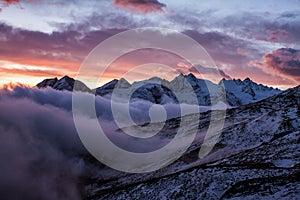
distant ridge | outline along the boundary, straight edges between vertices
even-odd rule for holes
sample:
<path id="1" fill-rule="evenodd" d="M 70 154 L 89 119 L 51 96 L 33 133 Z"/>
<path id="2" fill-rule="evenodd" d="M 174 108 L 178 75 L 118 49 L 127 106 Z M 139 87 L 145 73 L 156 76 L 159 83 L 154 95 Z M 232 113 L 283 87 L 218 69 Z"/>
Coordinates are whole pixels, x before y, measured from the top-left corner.
<path id="1" fill-rule="evenodd" d="M 224 101 L 220 95 L 225 88 L 226 94 L 226 103 L 231 106 L 238 106 L 256 102 L 280 93 L 282 91 L 278 89 L 253 82 L 249 77 L 244 80 L 237 79 L 229 80 L 223 79 L 217 84 L 207 80 L 197 78 L 191 73 L 187 75 L 181 74 L 170 81 L 165 80 L 158 77 L 154 77 L 147 80 L 138 81 L 131 84 L 126 80 L 122 78 L 119 80 L 115 79 L 97 88 L 91 89 L 82 82 L 77 80 L 77 90 L 84 92 L 88 92 L 97 95 L 109 98 L 114 90 L 115 95 L 121 98 L 132 93 L 131 99 L 142 99 L 159 104 L 163 104 L 171 102 L 176 103 L 179 101 L 173 92 L 175 92 L 184 103 L 191 104 L 196 104 L 192 102 L 190 96 L 191 92 L 196 94 L 199 105 L 207 106 L 211 104 L 211 97 L 218 101 Z M 56 78 L 46 79 L 36 85 L 40 88 L 50 87 L 56 90 L 62 90 L 73 91 L 74 87 L 75 79 L 65 76 L 60 79 Z M 185 83 L 189 83 L 189 87 L 186 87 Z M 192 92 L 187 88 L 192 88 Z"/>

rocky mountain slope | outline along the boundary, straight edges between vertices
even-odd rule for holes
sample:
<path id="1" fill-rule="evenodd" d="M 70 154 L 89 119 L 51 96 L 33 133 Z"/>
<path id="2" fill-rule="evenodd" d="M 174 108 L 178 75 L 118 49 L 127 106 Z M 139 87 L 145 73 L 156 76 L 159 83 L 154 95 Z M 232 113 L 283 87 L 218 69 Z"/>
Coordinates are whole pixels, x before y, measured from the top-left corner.
<path id="1" fill-rule="evenodd" d="M 299 86 L 258 102 L 245 105 L 227 110 L 225 122 L 219 139 L 212 152 L 202 159 L 198 159 L 198 153 L 203 141 L 203 134 L 207 130 L 211 115 L 211 111 L 201 113 L 199 125 L 192 124 L 195 120 L 195 114 L 184 116 L 191 121 L 186 129 L 193 129 L 198 128 L 198 134 L 193 144 L 181 158 L 169 166 L 152 173 L 142 174 L 127 174 L 107 169 L 100 178 L 95 177 L 86 182 L 86 190 L 89 199 L 298 199 L 300 194 L 300 115 L 298 110 L 300 95 L 300 86 Z M 176 118 L 166 122 L 165 131 L 169 133 L 175 132 L 181 118 Z M 166 134 L 165 137 L 172 137 L 172 134 Z"/>
<path id="2" fill-rule="evenodd" d="M 258 84 L 252 81 L 248 78 L 243 81 L 239 79 L 237 80 L 221 80 L 219 84 L 216 84 L 210 81 L 196 78 L 193 74 L 185 75 L 180 74 L 171 81 L 170 82 L 156 77 L 147 80 L 135 82 L 131 84 L 123 78 L 119 80 L 115 79 L 107 83 L 100 87 L 91 90 L 83 83 L 79 81 L 80 91 L 89 92 L 105 97 L 110 98 L 113 92 L 116 97 L 125 98 L 146 100 L 152 102 L 152 103 L 163 104 L 171 102 L 176 103 L 178 102 L 192 104 L 198 104 L 204 106 L 208 106 L 215 102 L 222 101 L 231 106 L 236 106 L 243 105 L 261 100 L 279 93 L 281 92 L 280 90 Z M 51 87 L 57 90 L 65 90 L 72 91 L 75 80 L 67 76 L 65 76 L 59 80 L 56 78 L 43 80 L 41 83 L 37 84 L 37 88 Z M 190 98 L 190 94 L 196 94 L 197 102 Z"/>

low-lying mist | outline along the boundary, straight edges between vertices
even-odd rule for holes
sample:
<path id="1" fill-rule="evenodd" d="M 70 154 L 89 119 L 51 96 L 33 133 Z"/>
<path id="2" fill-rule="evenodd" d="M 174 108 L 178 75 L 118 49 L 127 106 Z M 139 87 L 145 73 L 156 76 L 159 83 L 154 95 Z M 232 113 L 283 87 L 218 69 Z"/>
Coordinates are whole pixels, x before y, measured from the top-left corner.
<path id="1" fill-rule="evenodd" d="M 0 187 L 1 199 L 80 199 L 82 190 L 79 186 L 80 179 L 95 176 L 100 171 L 99 165 L 88 162 L 83 157 L 89 155 L 80 140 L 76 131 L 72 115 L 72 93 L 67 91 L 57 91 L 50 88 L 43 89 L 31 88 L 17 86 L 10 90 L 3 88 L 0 92 L 0 161 L 1 165 L 0 178 Z M 137 138 L 122 133 L 114 121 L 111 109 L 111 104 L 110 100 L 100 97 L 96 97 L 95 101 L 96 111 L 100 125 L 111 140 L 119 146 L 125 149 L 136 152 L 145 152 L 154 150 L 160 148 L 169 142 L 169 138 L 163 139 L 160 135 L 145 139 Z M 135 123 L 141 124 L 150 122 L 149 110 L 153 104 L 147 101 L 137 100 L 130 103 L 130 115 Z M 167 118 L 177 117 L 181 115 L 179 106 L 175 104 L 167 104 L 163 106 L 166 110 Z M 196 106 L 185 105 L 187 112 L 183 114 L 198 112 L 200 108 Z M 87 94 L 82 93 L 82 95 L 91 95 Z M 122 107 L 121 102 L 118 106 Z M 89 116 L 83 116 L 84 119 Z"/>

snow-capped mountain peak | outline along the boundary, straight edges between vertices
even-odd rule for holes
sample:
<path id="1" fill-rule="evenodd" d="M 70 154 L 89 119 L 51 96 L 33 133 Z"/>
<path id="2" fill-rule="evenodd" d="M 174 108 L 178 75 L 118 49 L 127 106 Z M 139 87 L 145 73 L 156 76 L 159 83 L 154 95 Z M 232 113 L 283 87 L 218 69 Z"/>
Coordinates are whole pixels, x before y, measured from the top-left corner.
<path id="1" fill-rule="evenodd" d="M 83 83 L 79 81 L 76 84 L 80 91 L 95 93 L 95 95 L 105 96 L 109 97 L 115 89 L 117 97 L 126 97 L 130 94 L 132 94 L 132 99 L 141 99 L 161 104 L 172 102 L 178 102 L 178 98 L 185 103 L 192 104 L 196 103 L 200 105 L 207 106 L 222 101 L 231 106 L 236 106 L 243 105 L 258 101 L 272 96 L 281 92 L 281 90 L 259 84 L 256 83 L 249 78 L 243 79 L 245 80 L 237 79 L 227 80 L 223 79 L 217 84 L 214 83 L 208 80 L 200 79 L 196 77 L 191 73 L 187 75 L 180 74 L 172 80 L 170 82 L 164 79 L 158 77 L 154 77 L 147 80 L 137 81 L 131 84 L 126 80 L 122 78 L 119 80 L 115 79 L 107 83 L 100 87 L 91 90 Z M 43 80 L 41 83 L 37 84 L 37 88 L 51 87 L 58 90 L 65 90 L 72 91 L 74 86 L 75 80 L 67 76 L 65 76 L 59 80 L 56 78 Z M 198 102 L 193 101 L 190 95 L 196 95 Z M 224 95 L 226 92 L 226 100 Z"/>
<path id="2" fill-rule="evenodd" d="M 52 87 L 53 89 L 60 90 L 64 90 L 73 91 L 75 82 L 75 79 L 72 78 L 68 76 L 65 76 L 60 79 L 55 78 L 57 77 L 50 79 L 46 79 L 39 83 L 37 85 L 38 88 Z M 82 82 L 78 80 L 76 82 L 76 90 L 82 91 L 85 92 L 90 92 L 91 90 Z"/>
<path id="3" fill-rule="evenodd" d="M 223 79 L 219 84 L 219 85 L 223 84 L 225 88 L 227 97 L 227 101 L 231 103 L 231 105 L 242 105 L 261 100 L 279 93 L 281 92 L 281 90 L 255 83 L 249 78 L 247 78 L 243 80 L 237 79 L 227 80 Z"/>
<path id="4" fill-rule="evenodd" d="M 52 87 L 53 87 L 56 82 L 58 81 L 57 77 L 54 78 L 46 79 L 45 79 L 41 82 L 37 84 L 37 87 L 40 88 L 49 87 L 47 86 Z"/>

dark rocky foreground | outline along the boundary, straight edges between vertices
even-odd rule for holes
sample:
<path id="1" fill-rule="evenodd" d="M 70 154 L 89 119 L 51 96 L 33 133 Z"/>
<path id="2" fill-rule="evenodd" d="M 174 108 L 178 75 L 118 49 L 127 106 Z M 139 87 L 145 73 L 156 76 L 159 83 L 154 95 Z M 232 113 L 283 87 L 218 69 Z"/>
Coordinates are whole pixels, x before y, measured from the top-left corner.
<path id="1" fill-rule="evenodd" d="M 197 139 L 182 158 L 165 168 L 152 173 L 142 174 L 131 174 L 117 173 L 88 180 L 85 188 L 87 195 L 87 199 L 299 199 L 300 193 L 300 118 L 297 108 L 300 95 L 300 86 L 286 91 L 280 94 L 258 102 L 227 110 L 225 124 L 220 139 L 210 154 L 200 161 L 197 156 L 202 141 Z M 201 114 L 199 129 L 199 133 L 206 131 L 210 116 L 210 112 Z M 167 131 L 170 132 L 179 119 L 174 119 L 166 123 L 171 123 Z M 197 128 L 193 123 L 193 115 L 188 115 L 191 121 L 190 128 Z"/>

